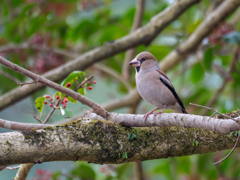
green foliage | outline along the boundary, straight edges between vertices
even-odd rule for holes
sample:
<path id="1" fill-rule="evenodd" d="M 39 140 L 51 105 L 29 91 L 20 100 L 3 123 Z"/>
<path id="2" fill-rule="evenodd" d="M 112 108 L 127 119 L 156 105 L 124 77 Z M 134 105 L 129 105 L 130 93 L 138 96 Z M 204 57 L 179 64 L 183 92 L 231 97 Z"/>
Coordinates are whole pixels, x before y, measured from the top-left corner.
<path id="1" fill-rule="evenodd" d="M 82 162 L 77 162 L 75 167 L 72 171 L 71 173 L 84 180 L 95 180 L 96 178 L 96 174 L 93 169 L 88 163 Z"/>
<path id="2" fill-rule="evenodd" d="M 46 100 L 46 97 L 40 97 L 36 99 L 35 102 L 35 106 L 38 110 L 40 113 L 40 120 L 42 116 L 42 112 L 45 100 Z"/>
<path id="3" fill-rule="evenodd" d="M 196 63 L 192 69 L 191 78 L 191 79 L 193 83 L 196 83 L 200 81 L 204 76 L 204 70 L 201 65 L 202 64 L 198 63 L 197 64 Z"/>
<path id="4" fill-rule="evenodd" d="M 128 137 L 129 140 L 134 140 L 132 139 L 136 138 L 136 134 L 132 133 L 130 133 Z"/>
<path id="5" fill-rule="evenodd" d="M 205 70 L 210 71 L 212 66 L 213 56 L 213 48 L 210 48 L 205 51 L 203 61 L 203 65 L 204 69 L 207 69 Z"/>
<path id="6" fill-rule="evenodd" d="M 73 72 L 67 76 L 67 78 L 63 80 L 64 81 L 60 84 L 63 86 L 66 86 L 67 82 L 68 83 L 72 84 L 73 83 L 77 80 L 79 80 L 77 79 L 81 76 L 84 76 L 86 74 L 84 72 L 80 71 L 75 71 Z"/>
<path id="7" fill-rule="evenodd" d="M 124 159 L 127 159 L 128 158 L 127 153 L 128 152 L 124 152 L 122 155 L 123 160 Z"/>

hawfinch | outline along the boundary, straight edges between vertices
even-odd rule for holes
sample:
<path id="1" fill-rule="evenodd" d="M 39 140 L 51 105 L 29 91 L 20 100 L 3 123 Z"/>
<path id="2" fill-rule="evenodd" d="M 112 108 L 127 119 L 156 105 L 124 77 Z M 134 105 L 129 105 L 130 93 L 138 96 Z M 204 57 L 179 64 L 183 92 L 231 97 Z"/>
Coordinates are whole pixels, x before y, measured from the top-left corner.
<path id="1" fill-rule="evenodd" d="M 144 115 L 145 120 L 146 120 L 148 116 L 158 109 L 162 109 L 161 111 L 154 114 L 154 117 L 155 115 L 163 113 L 165 109 L 172 109 L 178 112 L 183 113 L 187 113 L 183 104 L 181 100 L 175 90 L 169 79 L 166 75 L 162 70 L 160 70 L 157 60 L 155 58 L 151 53 L 147 52 L 142 52 L 136 56 L 129 64 L 130 65 L 135 66 L 136 70 L 136 74 L 135 76 L 137 89 L 141 97 L 148 103 L 156 107 L 158 107 Z"/>

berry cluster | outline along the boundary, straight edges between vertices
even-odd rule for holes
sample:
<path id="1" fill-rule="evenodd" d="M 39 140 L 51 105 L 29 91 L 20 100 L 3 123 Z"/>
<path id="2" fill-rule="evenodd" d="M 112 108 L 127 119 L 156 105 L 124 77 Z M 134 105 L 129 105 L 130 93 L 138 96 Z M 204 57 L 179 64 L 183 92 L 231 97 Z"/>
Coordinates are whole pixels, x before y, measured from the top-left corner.
<path id="1" fill-rule="evenodd" d="M 55 104 L 55 103 L 51 97 L 49 96 L 51 95 L 46 95 L 45 98 L 46 96 L 46 101 L 44 103 L 45 105 L 49 103 L 49 107 L 59 108 L 55 106 L 58 106 L 58 104 Z M 66 108 L 68 100 L 67 97 L 65 97 L 61 100 L 59 96 L 57 95 L 55 96 L 56 100 L 60 100 L 59 103 L 62 103 L 64 109 L 65 108 Z M 91 81 L 89 81 L 86 83 L 88 87 L 88 90 L 92 90 L 93 88 L 92 86 L 88 86 L 91 84 Z M 64 86 L 66 86 L 68 88 L 72 86 L 72 84 L 68 83 Z M 96 83 L 95 79 L 92 83 L 95 84 L 96 84 Z"/>

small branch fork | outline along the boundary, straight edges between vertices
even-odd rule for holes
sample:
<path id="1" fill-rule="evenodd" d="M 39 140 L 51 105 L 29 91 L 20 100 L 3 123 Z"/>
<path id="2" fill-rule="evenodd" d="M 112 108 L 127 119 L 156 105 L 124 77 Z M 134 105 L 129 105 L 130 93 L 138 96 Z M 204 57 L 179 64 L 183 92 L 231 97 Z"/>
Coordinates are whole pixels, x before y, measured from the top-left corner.
<path id="1" fill-rule="evenodd" d="M 211 116 L 209 120 L 216 114 L 222 115 L 223 116 L 229 119 L 231 119 L 235 121 L 236 122 L 237 122 L 236 119 L 233 118 L 227 115 L 221 113 L 215 109 L 211 107 L 212 108 L 204 106 L 192 103 L 189 104 L 191 105 L 201 107 L 206 109 L 214 111 L 214 112 Z M 240 130 L 238 133 L 238 137 L 233 148 L 232 149 L 229 154 L 219 161 L 214 163 L 214 165 L 217 165 L 229 157 L 233 152 L 237 146 L 238 143 L 240 138 Z"/>

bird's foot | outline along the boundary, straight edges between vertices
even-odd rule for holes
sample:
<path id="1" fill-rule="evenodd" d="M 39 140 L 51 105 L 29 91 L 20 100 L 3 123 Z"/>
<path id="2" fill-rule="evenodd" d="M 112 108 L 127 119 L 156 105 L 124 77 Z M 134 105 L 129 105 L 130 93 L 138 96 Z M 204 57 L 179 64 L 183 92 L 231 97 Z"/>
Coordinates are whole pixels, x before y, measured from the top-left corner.
<path id="1" fill-rule="evenodd" d="M 148 116 L 151 114 L 154 114 L 152 113 L 159 109 L 160 108 L 157 108 L 145 114 L 144 117 L 145 121 L 146 121 Z"/>
<path id="2" fill-rule="evenodd" d="M 154 117 L 159 114 L 162 114 L 164 112 L 165 108 L 165 106 L 162 110 L 154 114 Z"/>

